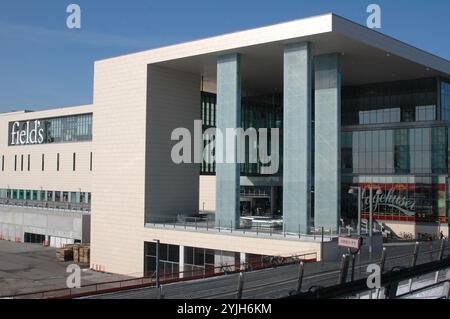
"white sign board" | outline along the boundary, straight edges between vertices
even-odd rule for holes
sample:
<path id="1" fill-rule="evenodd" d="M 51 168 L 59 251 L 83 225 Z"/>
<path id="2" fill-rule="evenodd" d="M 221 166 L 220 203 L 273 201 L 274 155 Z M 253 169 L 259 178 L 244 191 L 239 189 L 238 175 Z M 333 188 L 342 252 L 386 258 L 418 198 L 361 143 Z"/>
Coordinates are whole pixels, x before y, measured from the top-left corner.
<path id="1" fill-rule="evenodd" d="M 338 246 L 346 248 L 354 249 L 359 250 L 360 248 L 360 240 L 359 238 L 351 237 L 339 237 L 338 242 Z"/>

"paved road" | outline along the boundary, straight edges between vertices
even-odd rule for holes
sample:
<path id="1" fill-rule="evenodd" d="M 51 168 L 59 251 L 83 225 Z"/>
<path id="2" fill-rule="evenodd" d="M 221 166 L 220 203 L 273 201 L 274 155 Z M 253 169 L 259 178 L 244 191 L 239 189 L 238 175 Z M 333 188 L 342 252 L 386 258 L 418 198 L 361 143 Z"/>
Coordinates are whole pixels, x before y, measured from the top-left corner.
<path id="1" fill-rule="evenodd" d="M 73 262 L 64 263 L 56 261 L 56 249 L 33 244 L 16 243 L 5 241 L 0 241 L 0 298 L 3 297 L 46 290 L 66 288 L 66 279 L 68 275 L 65 268 Z M 82 275 L 82 285 L 86 285 L 99 282 L 125 279 L 128 277 L 122 276 L 99 273 L 84 269 Z"/>
<path id="2" fill-rule="evenodd" d="M 245 273 L 245 282 L 243 294 L 243 299 L 273 299 L 287 296 L 291 290 L 296 289 L 298 269 L 297 264 L 275 268 Z M 165 298 L 172 299 L 235 299 L 238 280 L 238 274 L 224 276 L 194 281 L 171 284 L 163 286 L 163 294 Z M 312 286 L 329 286 L 337 284 L 339 273 L 339 261 L 329 263 L 322 263 L 306 264 L 303 282 L 303 290 L 307 290 Z M 414 243 L 397 245 L 387 245 L 387 256 L 385 271 L 397 266 L 410 266 L 414 249 Z M 159 291 L 153 287 L 90 297 L 94 299 L 154 299 L 159 297 Z M 436 251 L 430 254 L 429 250 L 438 249 L 439 243 L 421 243 L 419 251 L 418 264 L 425 263 L 437 259 L 438 255 Z M 367 256 L 361 256 L 356 260 L 355 279 L 365 278 L 367 265 L 374 262 L 369 260 Z M 450 256 L 450 248 L 447 244 L 445 256 Z M 373 260 L 378 261 L 378 257 Z"/>

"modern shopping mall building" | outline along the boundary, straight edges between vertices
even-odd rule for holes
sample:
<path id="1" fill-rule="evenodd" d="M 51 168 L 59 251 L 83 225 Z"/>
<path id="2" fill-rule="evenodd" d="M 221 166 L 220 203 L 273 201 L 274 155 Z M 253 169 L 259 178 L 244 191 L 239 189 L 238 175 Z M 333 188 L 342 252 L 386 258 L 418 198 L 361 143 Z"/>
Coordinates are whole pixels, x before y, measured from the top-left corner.
<path id="1" fill-rule="evenodd" d="M 91 242 L 91 268 L 103 271 L 140 276 L 155 270 L 156 240 L 160 240 L 159 255 L 166 273 L 206 268 L 226 263 L 237 264 L 255 256 L 290 256 L 308 253 L 318 259 L 332 258 L 337 253 L 336 234 L 357 229 L 358 197 L 348 192 L 360 186 L 363 229 L 370 209 L 369 189 L 373 189 L 373 214 L 376 225 L 398 236 L 447 235 L 450 206 L 449 174 L 450 120 L 450 62 L 333 14 L 318 16 L 117 57 L 96 62 L 92 105 L 38 112 L 15 112 L 0 115 L 0 237 L 7 240 L 47 242 L 55 246 L 76 241 Z M 280 129 L 280 169 L 274 174 L 266 175 L 263 163 L 174 163 L 171 154 L 178 141 L 171 138 L 174 129 L 185 128 L 191 133 L 193 149 L 202 142 L 194 121 L 202 119 L 203 132 L 211 128 Z M 325 231 L 325 240 L 316 235 Z M 253 147 L 261 147 L 258 139 Z"/>

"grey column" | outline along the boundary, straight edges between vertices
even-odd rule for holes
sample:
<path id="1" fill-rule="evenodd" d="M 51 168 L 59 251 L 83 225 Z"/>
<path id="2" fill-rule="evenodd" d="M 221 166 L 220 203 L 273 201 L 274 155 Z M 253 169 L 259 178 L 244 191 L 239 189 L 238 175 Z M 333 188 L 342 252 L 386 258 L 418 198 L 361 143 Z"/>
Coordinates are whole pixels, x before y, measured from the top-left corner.
<path id="1" fill-rule="evenodd" d="M 224 147 L 227 143 L 226 138 L 226 129 L 229 128 L 235 129 L 241 126 L 241 86 L 240 63 L 240 54 L 228 54 L 230 55 L 219 56 L 217 64 L 217 127 L 223 135 Z M 240 166 L 237 160 L 233 163 L 225 163 L 227 153 L 223 149 L 223 157 L 224 163 L 217 163 L 216 168 L 216 226 L 223 228 L 238 228 L 240 224 Z"/>
<path id="2" fill-rule="evenodd" d="M 283 203 L 284 231 L 294 233 L 308 233 L 311 208 L 310 196 L 311 186 L 311 107 L 312 84 L 311 59 L 310 43 L 297 43 L 286 46 L 284 53 L 284 145 L 283 168 Z"/>
<path id="3" fill-rule="evenodd" d="M 315 59 L 315 209 L 314 213 L 315 217 L 315 227 L 320 227 L 331 228 L 336 230 L 339 224 L 340 212 L 340 165 L 341 147 L 340 143 L 341 131 L 341 80 L 340 55 L 336 53 L 318 56 Z"/>

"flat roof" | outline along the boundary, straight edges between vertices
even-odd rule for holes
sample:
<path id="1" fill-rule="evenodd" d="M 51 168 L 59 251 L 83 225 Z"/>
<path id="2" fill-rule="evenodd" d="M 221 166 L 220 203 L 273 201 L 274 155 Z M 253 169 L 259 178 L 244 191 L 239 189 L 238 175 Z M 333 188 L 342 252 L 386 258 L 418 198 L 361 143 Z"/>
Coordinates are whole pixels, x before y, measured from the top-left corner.
<path id="1" fill-rule="evenodd" d="M 309 41 L 314 42 L 322 36 L 331 33 L 336 40 L 345 39 L 351 42 L 357 42 L 424 66 L 439 72 L 444 76 L 450 76 L 450 61 L 405 43 L 332 13 L 325 14 L 243 31 L 234 32 L 207 38 L 129 54 L 97 61 L 97 63 L 112 62 L 123 59 L 141 59 L 148 64 L 164 62 L 191 57 L 212 54 L 216 55 L 240 51 L 240 49 L 248 48 L 255 46 L 273 43 L 287 43 L 301 41 Z M 344 47 L 335 46 L 336 52 L 343 52 L 336 50 Z M 317 53 L 321 53 L 320 47 Z"/>
<path id="2" fill-rule="evenodd" d="M 34 111 L 14 111 L 10 112 L 0 113 L 0 118 L 5 118 L 8 120 L 26 120 L 43 119 L 47 118 L 68 116 L 88 113 L 92 113 L 94 110 L 93 105 L 83 105 L 81 106 L 72 106 Z"/>

